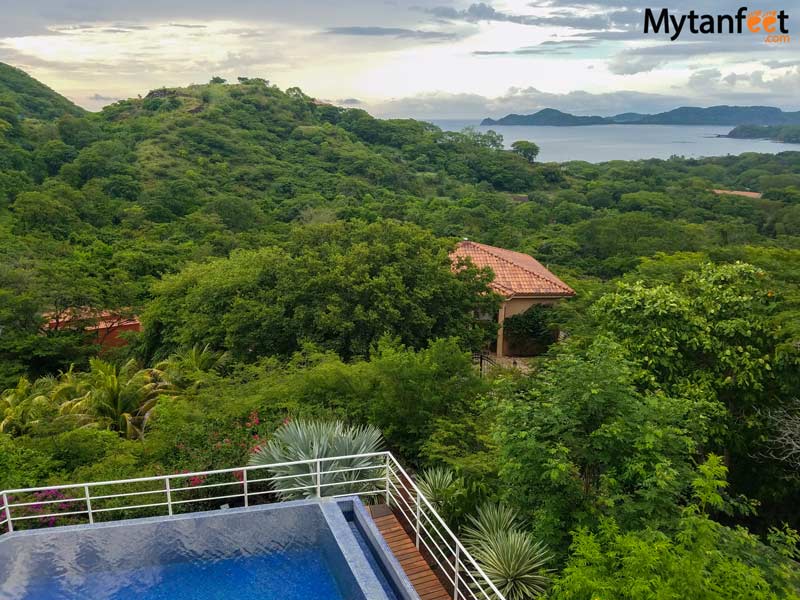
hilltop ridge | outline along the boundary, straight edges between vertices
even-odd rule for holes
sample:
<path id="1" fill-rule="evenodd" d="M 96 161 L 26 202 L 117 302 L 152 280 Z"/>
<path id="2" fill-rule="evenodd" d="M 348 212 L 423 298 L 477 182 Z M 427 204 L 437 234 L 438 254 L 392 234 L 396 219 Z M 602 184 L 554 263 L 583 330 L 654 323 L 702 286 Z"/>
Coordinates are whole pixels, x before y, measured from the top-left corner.
<path id="1" fill-rule="evenodd" d="M 32 118 L 45 120 L 59 117 L 68 114 L 76 116 L 83 115 L 86 111 L 18 68 L 0 62 L 0 109 L 5 108 L 13 110 L 16 117 Z"/>

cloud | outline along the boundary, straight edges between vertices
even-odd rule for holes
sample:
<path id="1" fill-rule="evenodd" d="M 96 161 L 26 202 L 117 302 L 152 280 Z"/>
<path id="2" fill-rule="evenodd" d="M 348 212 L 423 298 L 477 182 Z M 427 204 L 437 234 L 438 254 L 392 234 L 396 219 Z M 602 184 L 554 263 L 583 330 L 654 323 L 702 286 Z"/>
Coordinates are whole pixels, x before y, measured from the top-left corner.
<path id="1" fill-rule="evenodd" d="M 525 15 L 515 14 L 499 11 L 487 3 L 472 3 L 468 8 L 459 10 L 448 6 L 437 6 L 432 8 L 424 9 L 425 12 L 441 19 L 456 21 L 465 21 L 475 23 L 484 21 L 489 22 L 504 22 L 530 26 L 540 26 L 563 27 L 577 29 L 609 29 L 617 27 L 629 27 L 641 20 L 641 12 L 637 10 L 623 9 L 609 10 L 599 10 L 588 5 L 581 5 L 578 13 L 573 5 L 570 10 L 560 10 L 537 15 Z"/>
<path id="2" fill-rule="evenodd" d="M 545 108 L 553 108 L 577 114 L 607 116 L 629 111 L 642 112 L 659 112 L 669 110 L 688 101 L 686 95 L 654 94 L 631 91 L 623 91 L 595 94 L 580 90 L 561 94 L 545 92 L 533 87 L 521 88 L 511 88 L 498 97 L 488 97 L 477 94 L 436 92 L 389 100 L 371 104 L 367 107 L 375 114 L 388 117 L 405 116 L 427 119 L 447 118 L 478 119 L 486 117 L 500 117 L 510 113 L 529 114 Z"/>
<path id="3" fill-rule="evenodd" d="M 359 106 L 363 104 L 363 102 L 356 98 L 345 98 L 336 100 L 336 104 L 340 105 L 349 106 Z"/>
<path id="4" fill-rule="evenodd" d="M 189 29 L 205 29 L 207 25 L 197 24 L 174 23 L 169 23 L 169 26 L 174 27 Z"/>
<path id="5" fill-rule="evenodd" d="M 451 40 L 456 38 L 457 34 L 434 31 L 430 31 L 416 30 L 392 27 L 368 26 L 349 26 L 345 27 L 335 27 L 324 30 L 324 33 L 330 35 L 355 36 L 380 37 L 387 37 L 422 40 L 439 41 Z"/>
<path id="6" fill-rule="evenodd" d="M 594 47 L 596 43 L 586 40 L 565 40 L 561 41 L 547 40 L 537 45 L 531 46 L 527 46 L 511 50 L 500 50 L 496 51 L 486 50 L 481 50 L 473 51 L 472 54 L 476 56 L 521 55 L 569 55 L 573 54 L 577 51 L 582 51 Z"/>
<path id="7" fill-rule="evenodd" d="M 774 53 L 780 50 L 756 38 L 750 37 L 746 39 L 737 37 L 710 38 L 706 37 L 691 40 L 693 41 L 661 43 L 628 48 L 615 55 L 608 63 L 609 72 L 620 75 L 628 75 L 649 72 L 673 62 L 693 60 L 707 61 L 716 57 L 726 57 L 744 62 L 753 59 L 754 54 Z"/>
<path id="8" fill-rule="evenodd" d="M 113 103 L 121 100 L 124 98 L 115 97 L 104 95 L 98 94 L 100 93 L 96 93 L 89 97 L 89 101 L 90 100 L 103 103 Z"/>

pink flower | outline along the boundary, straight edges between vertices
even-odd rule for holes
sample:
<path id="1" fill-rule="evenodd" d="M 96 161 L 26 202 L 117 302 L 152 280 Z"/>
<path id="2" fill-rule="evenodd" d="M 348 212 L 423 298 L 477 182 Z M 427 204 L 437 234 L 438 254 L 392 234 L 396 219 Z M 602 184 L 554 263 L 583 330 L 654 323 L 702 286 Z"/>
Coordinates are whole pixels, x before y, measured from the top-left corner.
<path id="1" fill-rule="evenodd" d="M 201 485 L 205 482 L 205 476 L 193 476 L 188 479 L 188 485 L 191 487 L 195 487 Z"/>

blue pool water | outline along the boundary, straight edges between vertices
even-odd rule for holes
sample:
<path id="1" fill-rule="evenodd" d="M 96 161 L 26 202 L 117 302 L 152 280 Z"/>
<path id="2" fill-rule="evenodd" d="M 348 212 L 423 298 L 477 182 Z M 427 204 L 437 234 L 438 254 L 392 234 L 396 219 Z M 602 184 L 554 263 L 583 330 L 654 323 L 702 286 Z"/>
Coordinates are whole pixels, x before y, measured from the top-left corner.
<path id="1" fill-rule="evenodd" d="M 345 600 L 322 554 L 311 550 L 288 553 L 226 560 L 215 562 L 185 562 L 120 571 L 94 573 L 76 585 L 59 578 L 42 577 L 28 588 L 25 598 L 31 600 L 81 600 L 105 598 L 116 600 L 241 600 Z"/>
<path id="2" fill-rule="evenodd" d="M 336 502 L 299 501 L 260 507 L 209 512 L 166 518 L 153 518 L 16 533 L 0 536 L 0 600 L 391 600 L 386 581 L 361 540 L 357 538 Z"/>
<path id="3" fill-rule="evenodd" d="M 364 553 L 369 563 L 376 575 L 380 583 L 390 600 L 400 600 L 398 592 L 379 563 L 374 551 L 364 537 L 363 533 L 360 529 L 357 523 L 353 520 L 348 522 L 349 526 L 355 537 L 360 547 Z"/>

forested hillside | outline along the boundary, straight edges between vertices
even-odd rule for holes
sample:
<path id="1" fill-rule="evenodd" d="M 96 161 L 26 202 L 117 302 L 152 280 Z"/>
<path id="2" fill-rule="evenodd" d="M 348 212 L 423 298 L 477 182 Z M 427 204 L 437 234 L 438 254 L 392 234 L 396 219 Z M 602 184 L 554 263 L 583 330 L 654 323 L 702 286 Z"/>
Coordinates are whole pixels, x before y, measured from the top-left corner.
<path id="1" fill-rule="evenodd" d="M 547 545 L 547 596 L 553 598 L 799 598 L 800 492 L 800 153 L 626 162 L 542 164 L 504 148 L 497 134 L 450 133 L 414 120 L 383 120 L 318 102 L 294 88 L 282 91 L 261 78 L 152 91 L 143 98 L 121 101 L 96 114 L 85 113 L 15 69 L 0 67 L 0 390 L 0 489 L 239 466 L 288 419 L 337 419 L 380 427 L 387 446 L 418 472 L 453 528 L 463 527 L 484 502 L 498 503 L 519 516 L 525 535 L 504 541 L 509 556 L 537 558 L 535 540 Z M 447 252 L 463 237 L 532 254 L 575 289 L 578 297 L 547 312 L 547 326 L 570 334 L 524 372 L 503 369 L 481 378 L 469 354 L 495 333 L 473 315 L 496 311 L 499 299 L 487 290 L 492 274 L 471 267 L 453 274 Z M 81 327 L 46 327 L 53 315 L 105 312 L 139 316 L 145 329 L 126 346 L 100 354 Z M 761 199 L 713 193 L 712 189 L 760 191 Z M 509 598 L 527 598 L 508 568 Z"/>

